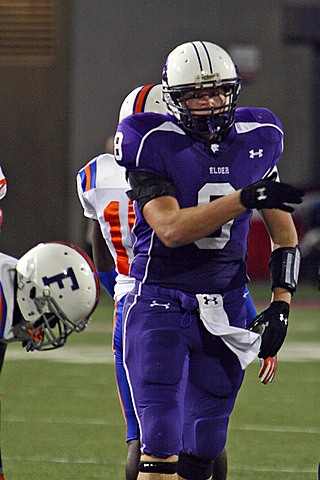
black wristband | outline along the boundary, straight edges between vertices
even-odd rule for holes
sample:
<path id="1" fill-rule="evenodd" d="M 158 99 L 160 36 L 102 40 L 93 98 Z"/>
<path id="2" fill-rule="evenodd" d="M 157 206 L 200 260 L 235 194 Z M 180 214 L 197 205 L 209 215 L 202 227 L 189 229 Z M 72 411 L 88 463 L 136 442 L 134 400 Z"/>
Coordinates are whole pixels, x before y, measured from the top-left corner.
<path id="1" fill-rule="evenodd" d="M 281 287 L 287 289 L 292 294 L 296 291 L 297 284 L 300 266 L 300 258 L 301 258 L 299 246 L 294 247 L 285 247 L 279 248 L 273 251 L 270 256 L 269 266 L 271 274 L 271 288 L 272 290 L 277 287 Z"/>

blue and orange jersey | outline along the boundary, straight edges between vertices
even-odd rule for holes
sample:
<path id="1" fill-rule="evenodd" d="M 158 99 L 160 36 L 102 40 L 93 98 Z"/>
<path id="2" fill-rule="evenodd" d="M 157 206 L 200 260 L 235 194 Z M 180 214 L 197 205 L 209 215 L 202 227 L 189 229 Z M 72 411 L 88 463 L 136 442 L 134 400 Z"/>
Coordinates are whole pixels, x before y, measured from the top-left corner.
<path id="1" fill-rule="evenodd" d="M 79 198 L 84 210 L 84 215 L 88 218 L 96 220 L 99 222 L 102 233 L 108 248 L 113 256 L 118 274 L 115 292 L 116 297 L 121 296 L 131 290 L 133 285 L 133 280 L 129 277 L 130 271 L 130 267 L 133 257 L 131 237 L 131 232 L 135 219 L 132 202 L 127 198 L 126 191 L 130 188 L 126 182 L 124 169 L 120 168 L 115 161 L 113 156 L 109 154 L 102 154 L 92 160 L 80 170 L 77 176 L 77 186 Z"/>
<path id="2" fill-rule="evenodd" d="M 82 192 L 86 192 L 92 190 L 96 188 L 97 162 L 95 158 L 94 160 L 90 161 L 79 173 L 81 181 Z"/>

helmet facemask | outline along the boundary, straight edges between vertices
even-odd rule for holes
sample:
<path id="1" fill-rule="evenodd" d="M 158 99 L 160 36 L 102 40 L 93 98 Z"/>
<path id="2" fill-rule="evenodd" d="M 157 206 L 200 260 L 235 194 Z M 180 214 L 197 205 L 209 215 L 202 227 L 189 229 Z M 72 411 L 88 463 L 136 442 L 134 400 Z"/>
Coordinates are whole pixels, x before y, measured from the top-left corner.
<path id="1" fill-rule="evenodd" d="M 241 81 L 239 77 L 238 78 L 221 82 L 205 84 L 204 82 L 201 86 L 194 85 L 192 88 L 188 87 L 163 87 L 163 96 L 169 110 L 183 127 L 191 132 L 201 136 L 208 136 L 211 142 L 217 142 L 222 140 L 226 136 L 234 122 L 235 112 L 238 99 L 241 87 Z M 196 92 L 199 88 L 199 93 L 203 90 L 217 88 L 222 87 L 225 91 L 225 104 L 220 107 L 212 107 L 209 114 L 201 114 L 201 109 L 192 109 L 187 106 L 185 98 L 186 94 L 191 91 Z M 208 107 L 204 107 L 203 111 L 208 113 Z"/>
<path id="2" fill-rule="evenodd" d="M 62 347 L 66 342 L 69 335 L 73 332 L 80 333 L 85 329 L 89 322 L 90 318 L 84 318 L 76 323 L 70 320 L 59 307 L 54 299 L 49 296 L 39 297 L 33 299 L 34 304 L 41 316 L 32 324 L 23 321 L 19 325 L 16 332 L 17 337 L 23 338 L 23 345 L 27 351 L 32 351 L 36 350 L 41 351 L 54 349 Z"/>

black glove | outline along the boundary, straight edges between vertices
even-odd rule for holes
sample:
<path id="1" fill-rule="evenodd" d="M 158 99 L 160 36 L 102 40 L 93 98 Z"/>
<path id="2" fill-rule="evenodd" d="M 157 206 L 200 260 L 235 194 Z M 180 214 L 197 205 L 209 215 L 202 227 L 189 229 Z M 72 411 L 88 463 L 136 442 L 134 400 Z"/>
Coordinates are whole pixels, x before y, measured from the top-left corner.
<path id="1" fill-rule="evenodd" d="M 288 203 L 298 204 L 302 203 L 302 198 L 304 194 L 303 190 L 297 189 L 291 185 L 285 183 L 275 182 L 277 175 L 275 171 L 273 174 L 242 189 L 240 196 L 241 203 L 248 209 L 263 209 L 268 208 L 270 209 L 275 208 L 292 213 L 294 208 L 285 204 Z"/>
<path id="2" fill-rule="evenodd" d="M 266 359 L 268 357 L 274 357 L 280 349 L 286 337 L 290 307 L 288 303 L 283 301 L 275 301 L 270 304 L 270 306 L 257 316 L 247 327 L 248 330 L 253 331 L 262 335 L 262 340 L 260 350 L 258 356 L 260 358 Z"/>

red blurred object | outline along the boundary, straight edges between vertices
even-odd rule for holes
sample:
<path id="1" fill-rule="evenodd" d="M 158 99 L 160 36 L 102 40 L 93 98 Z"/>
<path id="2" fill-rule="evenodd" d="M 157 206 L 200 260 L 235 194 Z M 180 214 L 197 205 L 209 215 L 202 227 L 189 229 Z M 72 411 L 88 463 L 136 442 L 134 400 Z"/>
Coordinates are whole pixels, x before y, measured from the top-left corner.
<path id="1" fill-rule="evenodd" d="M 258 279 L 266 279 L 270 278 L 270 273 L 268 265 L 271 248 L 269 236 L 263 221 L 260 217 L 251 219 L 251 227 L 248 244 L 248 251 L 247 268 L 248 274 L 251 280 Z M 300 225 L 295 221 L 298 237 L 300 237 L 302 229 Z"/>
<path id="2" fill-rule="evenodd" d="M 268 265 L 271 248 L 269 236 L 263 221 L 259 218 L 256 219 L 252 218 L 248 244 L 248 253 L 247 266 L 248 274 L 251 280 L 258 278 L 259 279 L 269 278 L 270 273 Z"/>

